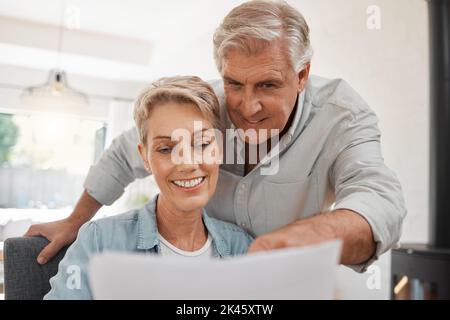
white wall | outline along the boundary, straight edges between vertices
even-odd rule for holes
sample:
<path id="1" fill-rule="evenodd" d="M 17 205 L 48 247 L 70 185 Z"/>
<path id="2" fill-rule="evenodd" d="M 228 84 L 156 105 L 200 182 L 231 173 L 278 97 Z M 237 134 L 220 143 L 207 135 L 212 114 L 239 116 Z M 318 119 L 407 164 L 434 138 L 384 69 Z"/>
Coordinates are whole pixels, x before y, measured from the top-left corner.
<path id="1" fill-rule="evenodd" d="M 405 221 L 402 242 L 426 242 L 428 237 L 428 141 L 429 137 L 428 68 L 428 21 L 426 0 L 414 0 L 292 0 L 288 1 L 302 12 L 310 25 L 312 41 L 315 52 L 312 67 L 313 73 L 328 77 L 338 77 L 347 80 L 372 107 L 379 117 L 379 125 L 382 132 L 382 147 L 385 160 L 389 167 L 396 172 L 402 184 L 408 211 L 408 215 Z M 341 269 L 339 281 L 341 298 L 363 299 L 368 298 L 389 298 L 389 282 L 390 256 L 385 254 L 377 264 L 381 271 L 382 285 L 380 290 L 368 290 L 366 284 L 370 274 L 358 275 L 349 270 Z M 369 15 L 365 12 L 370 5 L 377 5 L 381 11 L 381 30 L 369 30 L 365 24 Z"/>

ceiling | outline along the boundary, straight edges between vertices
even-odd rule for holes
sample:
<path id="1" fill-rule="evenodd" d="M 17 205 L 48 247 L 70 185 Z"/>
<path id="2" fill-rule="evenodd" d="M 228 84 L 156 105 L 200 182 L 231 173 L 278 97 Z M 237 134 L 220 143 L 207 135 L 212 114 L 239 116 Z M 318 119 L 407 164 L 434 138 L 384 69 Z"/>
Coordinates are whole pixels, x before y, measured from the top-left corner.
<path id="1" fill-rule="evenodd" d="M 188 34 L 192 31 L 203 32 L 211 26 L 217 25 L 226 12 L 242 1 L 225 1 L 193 0 L 189 1 L 175 0 L 154 1 L 150 0 L 98 0 L 94 1 L 88 0 L 72 0 L 64 2 L 67 9 L 75 8 L 80 14 L 80 25 L 82 29 L 87 30 L 151 41 L 163 39 L 169 34 Z M 0 7 L 0 15 L 4 15 L 39 22 L 57 25 L 61 24 L 61 14 L 64 1 L 60 0 L 2 0 Z"/>
<path id="2" fill-rule="evenodd" d="M 98 0 L 94 1 L 84 0 L 72 0 L 64 2 L 60 0 L 1 0 L 0 5 L 0 20 L 16 19 L 18 24 L 33 24 L 55 29 L 53 33 L 37 34 L 38 27 L 27 29 L 30 38 L 42 37 L 40 43 L 44 43 L 44 37 L 57 41 L 62 19 L 76 21 L 74 30 L 65 30 L 62 52 L 59 58 L 61 66 L 70 72 L 74 73 L 107 78 L 140 81 L 147 81 L 163 75 L 178 74 L 197 74 L 206 78 L 216 77 L 217 73 L 212 57 L 212 45 L 211 40 L 214 30 L 229 10 L 243 1 L 239 0 L 224 1 L 194 0 L 189 1 L 177 0 L 154 1 L 144 0 Z M 55 47 L 46 48 L 30 45 L 29 41 L 20 42 L 18 36 L 13 43 L 7 39 L 6 33 L 14 34 L 15 30 L 4 30 L 0 32 L 0 63 L 40 69 L 47 69 L 56 64 Z M 130 41 L 142 43 L 150 48 L 146 63 L 115 59 L 106 53 L 102 58 L 98 53 L 99 49 L 114 51 L 120 50 L 130 57 L 138 55 L 132 50 L 141 50 L 142 46 L 130 46 Z M 83 42 L 87 34 L 95 36 L 94 45 Z M 68 50 L 77 47 L 84 50 Z M 9 29 L 17 29 L 15 25 Z"/>

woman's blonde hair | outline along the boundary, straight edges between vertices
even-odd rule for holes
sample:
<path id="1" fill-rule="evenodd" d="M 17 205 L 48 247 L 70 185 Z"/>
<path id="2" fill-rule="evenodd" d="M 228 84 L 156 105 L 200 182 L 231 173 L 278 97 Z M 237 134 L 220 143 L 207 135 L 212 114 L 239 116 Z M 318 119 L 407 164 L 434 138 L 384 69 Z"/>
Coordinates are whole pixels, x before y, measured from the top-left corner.
<path id="1" fill-rule="evenodd" d="M 200 78 L 196 76 L 177 76 L 173 77 L 167 77 L 161 78 L 153 83 L 141 92 L 136 101 L 134 107 L 134 118 L 138 131 L 140 142 L 145 146 L 147 141 L 146 140 L 147 131 L 146 120 L 150 118 L 151 112 L 155 106 L 162 105 L 171 102 L 183 104 L 192 104 L 196 106 L 204 117 L 207 120 L 216 128 L 220 128 L 219 111 L 219 101 L 211 86 Z"/>

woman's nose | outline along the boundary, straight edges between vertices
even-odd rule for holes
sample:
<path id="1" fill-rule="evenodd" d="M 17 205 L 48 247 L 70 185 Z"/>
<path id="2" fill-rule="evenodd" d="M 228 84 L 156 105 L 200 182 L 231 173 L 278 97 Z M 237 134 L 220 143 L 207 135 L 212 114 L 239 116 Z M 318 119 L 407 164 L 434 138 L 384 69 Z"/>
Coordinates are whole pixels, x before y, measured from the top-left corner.
<path id="1" fill-rule="evenodd" d="M 202 162 L 202 160 L 203 154 L 197 150 L 196 149 L 195 147 L 190 147 L 192 148 L 187 148 L 190 150 L 186 150 L 190 153 L 185 155 L 187 156 L 185 158 L 184 156 L 182 161 L 179 165 L 179 170 L 187 171 L 189 170 L 193 170 L 197 169 Z"/>
<path id="2" fill-rule="evenodd" d="M 177 170 L 180 172 L 186 172 L 184 173 L 192 172 L 198 169 L 199 169 L 199 164 L 193 161 L 189 162 L 191 163 L 184 163 L 180 164 L 177 166 Z"/>

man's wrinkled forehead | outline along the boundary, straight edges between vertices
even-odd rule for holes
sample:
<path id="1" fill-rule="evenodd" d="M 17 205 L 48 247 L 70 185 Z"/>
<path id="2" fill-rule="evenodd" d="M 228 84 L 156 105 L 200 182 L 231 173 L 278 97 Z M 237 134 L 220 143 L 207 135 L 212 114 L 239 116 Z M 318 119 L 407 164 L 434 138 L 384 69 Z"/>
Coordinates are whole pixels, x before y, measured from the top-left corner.
<path id="1" fill-rule="evenodd" d="M 257 55 L 247 55 L 236 49 L 231 49 L 223 60 L 222 75 L 223 79 L 230 79 L 242 83 L 247 83 L 269 80 L 275 80 L 282 81 L 285 77 L 285 73 L 289 70 L 289 64 L 287 58 L 280 52 L 278 47 L 269 48 Z"/>

